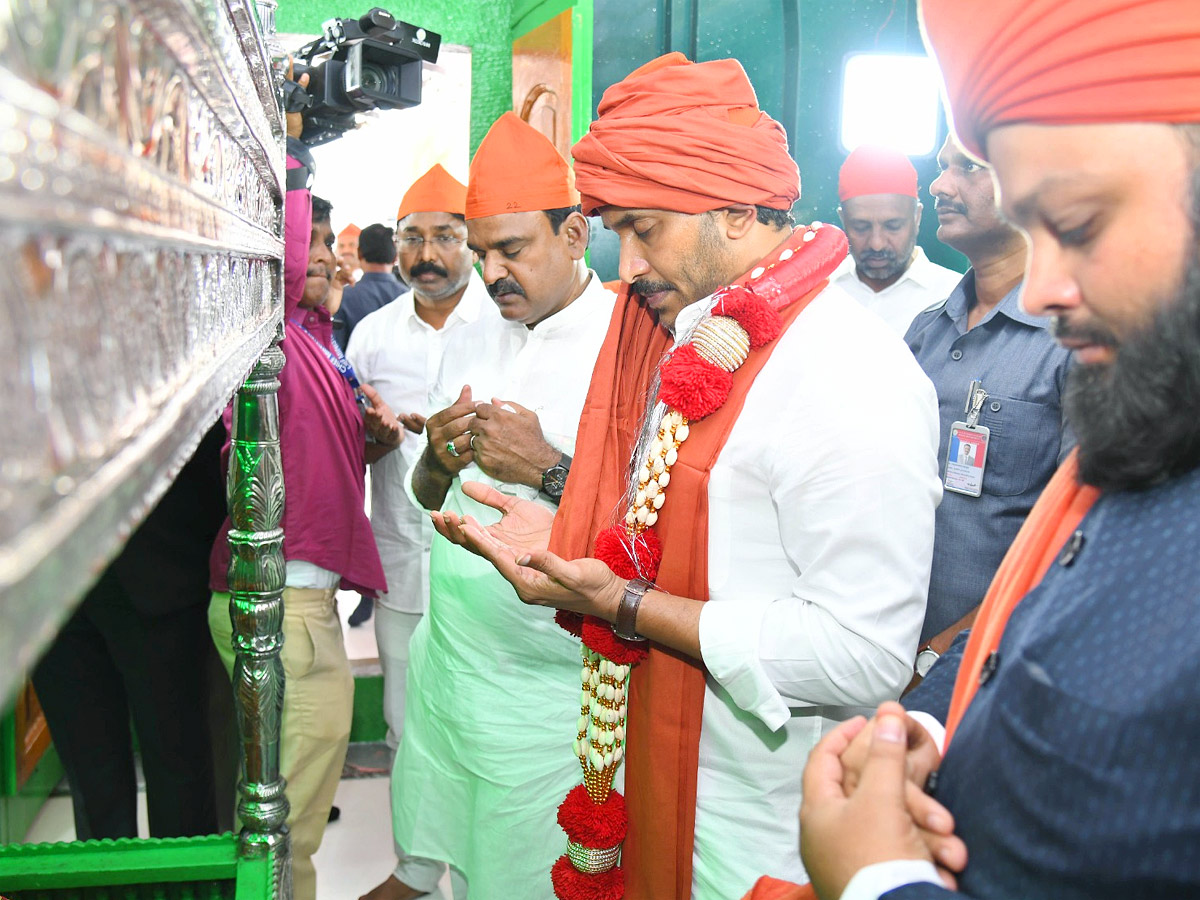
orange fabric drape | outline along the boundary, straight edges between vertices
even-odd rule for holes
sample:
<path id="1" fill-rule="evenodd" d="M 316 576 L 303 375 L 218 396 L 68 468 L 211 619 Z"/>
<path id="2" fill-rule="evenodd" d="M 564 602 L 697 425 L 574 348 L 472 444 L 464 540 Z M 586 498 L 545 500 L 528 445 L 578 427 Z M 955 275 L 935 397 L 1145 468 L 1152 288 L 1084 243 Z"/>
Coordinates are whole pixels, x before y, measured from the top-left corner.
<path id="1" fill-rule="evenodd" d="M 626 800 L 631 824 L 622 855 L 627 900 L 685 900 L 691 895 L 693 838 L 700 731 L 705 685 L 704 669 L 698 661 L 653 644 L 647 659 L 637 666 L 631 678 L 626 765 Z M 596 535 L 624 515 L 616 506 L 624 496 L 628 468 L 651 378 L 670 340 L 651 314 L 624 290 L 603 345 L 581 420 L 578 441 L 580 465 L 574 465 L 551 538 L 550 550 L 569 559 L 589 555 Z M 692 425 L 685 451 L 671 471 L 670 495 L 656 527 L 665 549 L 655 586 L 676 595 L 707 601 L 708 475 L 742 409 L 746 395 L 775 344 L 753 351 L 733 376 L 733 391 L 721 409 Z M 805 295 L 780 311 L 786 327 L 829 282 L 822 280 Z"/>

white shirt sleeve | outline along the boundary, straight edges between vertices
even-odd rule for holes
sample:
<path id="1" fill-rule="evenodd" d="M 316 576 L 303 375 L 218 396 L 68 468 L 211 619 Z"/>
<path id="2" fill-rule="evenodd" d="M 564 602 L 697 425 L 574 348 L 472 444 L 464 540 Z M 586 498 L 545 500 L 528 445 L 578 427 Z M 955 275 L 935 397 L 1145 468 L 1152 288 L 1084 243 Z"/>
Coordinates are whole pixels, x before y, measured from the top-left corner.
<path id="1" fill-rule="evenodd" d="M 883 894 L 905 885 L 924 882 L 942 885 L 941 879 L 932 863 L 920 860 L 894 860 L 867 866 L 857 872 L 843 891 L 840 900 L 878 900 Z"/>
<path id="2" fill-rule="evenodd" d="M 928 732 L 938 749 L 939 753 L 944 755 L 946 731 L 945 725 L 936 719 L 932 714 L 922 711 L 909 711 L 908 715 Z"/>
<path id="3" fill-rule="evenodd" d="M 718 463 L 732 466 L 725 493 L 737 502 L 710 505 L 710 514 L 730 517 L 729 540 L 758 528 L 766 517 L 776 523 L 764 539 L 779 542 L 793 572 L 789 591 L 777 580 L 769 590 L 755 589 L 755 565 L 747 561 L 726 576 L 725 594 L 731 602 L 716 602 L 710 566 L 710 600 L 700 613 L 699 632 L 703 661 L 737 705 L 777 730 L 790 718 L 789 709 L 818 706 L 869 707 L 898 696 L 912 676 L 912 663 L 923 619 L 932 554 L 934 513 L 942 492 L 937 473 L 938 428 L 936 394 L 909 354 L 901 358 L 887 345 L 882 363 L 871 362 L 867 345 L 851 367 L 809 340 L 799 347 L 780 347 L 776 352 L 807 353 L 816 371 L 802 369 L 793 384 L 764 384 L 775 405 L 752 410 L 753 437 L 735 441 L 737 426 Z M 739 426 L 751 410 L 750 397 Z"/>

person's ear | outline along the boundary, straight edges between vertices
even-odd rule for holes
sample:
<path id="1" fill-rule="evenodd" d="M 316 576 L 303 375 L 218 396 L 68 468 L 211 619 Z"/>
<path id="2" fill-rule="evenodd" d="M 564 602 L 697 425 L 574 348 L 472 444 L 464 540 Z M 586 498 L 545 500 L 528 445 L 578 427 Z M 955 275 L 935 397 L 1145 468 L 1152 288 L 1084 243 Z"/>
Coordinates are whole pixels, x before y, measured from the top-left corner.
<path id="1" fill-rule="evenodd" d="M 729 240 L 738 240 L 744 238 L 751 232 L 757 220 L 757 209 L 752 205 L 738 204 L 725 207 L 719 211 L 723 219 L 721 230 Z"/>
<path id="2" fill-rule="evenodd" d="M 583 216 L 581 212 L 574 211 L 567 216 L 560 228 L 560 232 L 564 237 L 572 259 L 576 260 L 583 259 L 590 240 L 590 230 L 587 218 Z"/>

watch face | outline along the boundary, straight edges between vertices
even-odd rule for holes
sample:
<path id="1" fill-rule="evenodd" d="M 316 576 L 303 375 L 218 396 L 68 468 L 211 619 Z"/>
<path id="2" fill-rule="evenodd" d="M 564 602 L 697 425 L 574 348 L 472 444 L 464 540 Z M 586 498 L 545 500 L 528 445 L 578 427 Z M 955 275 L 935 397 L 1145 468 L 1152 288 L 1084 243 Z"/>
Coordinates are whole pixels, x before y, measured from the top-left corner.
<path id="1" fill-rule="evenodd" d="M 924 678 L 928 672 L 939 658 L 939 654 L 935 651 L 931 649 L 927 649 L 920 652 L 917 657 L 915 667 L 916 674 Z"/>
<path id="2" fill-rule="evenodd" d="M 542 477 L 543 489 L 546 494 L 555 499 L 560 499 L 565 488 L 565 484 L 568 472 L 567 468 L 561 465 L 556 465 L 545 472 Z"/>

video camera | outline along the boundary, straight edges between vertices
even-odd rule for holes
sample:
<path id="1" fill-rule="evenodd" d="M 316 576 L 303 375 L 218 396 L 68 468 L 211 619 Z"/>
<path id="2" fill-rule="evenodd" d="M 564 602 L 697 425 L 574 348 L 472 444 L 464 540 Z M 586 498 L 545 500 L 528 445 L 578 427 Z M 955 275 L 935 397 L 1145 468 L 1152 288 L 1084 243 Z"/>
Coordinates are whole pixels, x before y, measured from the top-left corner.
<path id="1" fill-rule="evenodd" d="M 293 67 L 293 78 L 297 81 L 305 72 L 310 76 L 307 90 L 292 81 L 286 85 L 285 106 L 288 112 L 303 112 L 304 129 L 300 139 L 307 145 L 314 146 L 337 138 L 355 126 L 354 113 L 368 110 L 409 108 L 421 103 L 423 62 L 437 62 L 441 35 L 396 20 L 387 10 L 375 7 L 358 19 L 335 18 L 323 24 L 323 36 L 297 50 Z"/>

